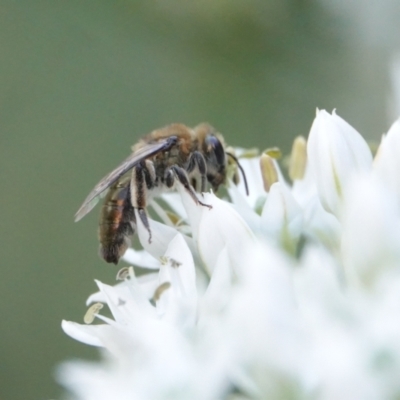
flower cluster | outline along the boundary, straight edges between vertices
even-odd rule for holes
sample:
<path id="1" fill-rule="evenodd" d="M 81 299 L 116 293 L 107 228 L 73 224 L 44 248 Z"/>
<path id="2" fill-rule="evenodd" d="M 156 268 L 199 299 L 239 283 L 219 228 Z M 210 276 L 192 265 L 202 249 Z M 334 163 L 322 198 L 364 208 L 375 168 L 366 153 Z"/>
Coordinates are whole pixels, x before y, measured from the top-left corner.
<path id="1" fill-rule="evenodd" d="M 152 205 L 163 223 L 151 220 L 152 244 L 148 243 L 147 231 L 139 222 L 138 235 L 144 250 L 129 249 L 123 258 L 130 264 L 149 269 L 147 274 L 136 277 L 132 267 L 124 267 L 117 276 L 122 281 L 113 287 L 97 281 L 99 291 L 88 298 L 88 304 L 92 304 L 85 318 L 90 323 L 95 317 L 104 323 L 83 325 L 63 320 L 62 327 L 66 333 L 78 341 L 103 348 L 103 360 L 97 363 L 66 362 L 58 369 L 58 379 L 76 399 L 200 399 L 387 399 L 400 397 L 400 228 L 400 121 L 396 122 L 382 139 L 374 159 L 367 144 L 356 130 L 334 112 L 318 111 L 307 141 L 301 137 L 294 141 L 289 170 L 291 184 L 284 178 L 271 150 L 258 157 L 237 151 L 249 182 L 250 195 L 246 196 L 242 183 L 228 187 L 229 202 L 210 193 L 204 194 L 203 201 L 213 208 L 197 206 L 181 187 L 177 193 L 165 194 L 162 199 L 174 212 L 168 212 L 155 201 Z M 99 313 L 102 304 L 108 305 L 112 318 Z"/>

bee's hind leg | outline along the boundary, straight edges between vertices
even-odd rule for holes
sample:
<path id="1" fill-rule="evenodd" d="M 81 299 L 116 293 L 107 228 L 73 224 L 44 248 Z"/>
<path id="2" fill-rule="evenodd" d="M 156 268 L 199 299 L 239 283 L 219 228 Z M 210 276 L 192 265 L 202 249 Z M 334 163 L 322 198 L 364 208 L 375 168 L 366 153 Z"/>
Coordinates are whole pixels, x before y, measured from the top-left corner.
<path id="1" fill-rule="evenodd" d="M 195 202 L 195 203 L 209 208 L 210 210 L 213 206 L 204 203 L 199 200 L 196 195 L 196 193 L 193 188 L 190 184 L 188 177 L 185 170 L 182 168 L 176 165 L 175 165 L 171 167 L 171 168 L 179 182 L 183 185 L 185 189 L 189 194 Z"/>
<path id="2" fill-rule="evenodd" d="M 154 165 L 150 165 L 146 162 L 141 162 L 136 166 L 132 169 L 131 184 L 130 186 L 131 190 L 131 202 L 133 207 L 137 210 L 139 217 L 149 234 L 149 243 L 151 243 L 152 235 L 146 211 L 147 201 L 147 190 L 154 187 L 153 172 L 151 169 Z"/>
<path id="3" fill-rule="evenodd" d="M 148 219 L 146 211 L 144 208 L 137 208 L 138 213 L 140 218 L 142 222 L 149 234 L 149 237 L 148 242 L 151 243 L 152 237 L 152 235 Z"/>

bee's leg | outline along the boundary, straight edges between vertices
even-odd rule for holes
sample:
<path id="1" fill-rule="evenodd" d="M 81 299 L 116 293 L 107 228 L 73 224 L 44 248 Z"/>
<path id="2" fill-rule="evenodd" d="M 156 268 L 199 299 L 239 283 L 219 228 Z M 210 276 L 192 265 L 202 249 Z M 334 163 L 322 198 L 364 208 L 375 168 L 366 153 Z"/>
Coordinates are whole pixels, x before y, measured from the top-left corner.
<path id="1" fill-rule="evenodd" d="M 203 155 L 198 151 L 194 151 L 191 155 L 189 159 L 188 165 L 186 169 L 188 173 L 192 172 L 195 169 L 196 165 L 198 169 L 201 176 L 201 187 L 200 189 L 201 193 L 205 192 L 206 180 L 207 168 L 205 159 Z"/>
<path id="2" fill-rule="evenodd" d="M 153 162 L 149 160 L 145 160 L 144 162 L 140 163 L 141 165 L 145 180 L 148 191 L 149 190 L 153 189 L 156 185 L 156 174 L 154 164 Z"/>
<path id="3" fill-rule="evenodd" d="M 168 188 L 172 188 L 175 182 L 175 175 L 172 169 L 168 169 L 165 171 L 164 180 L 164 181 L 166 185 Z"/>
<path id="4" fill-rule="evenodd" d="M 132 169 L 131 184 L 131 200 L 132 206 L 136 209 L 143 224 L 147 230 L 149 234 L 149 243 L 151 243 L 152 236 L 150 227 L 148 219 L 146 212 L 147 200 L 147 186 L 151 178 L 151 174 L 147 168 L 144 162 L 140 163 Z"/>
<path id="5" fill-rule="evenodd" d="M 184 187 L 187 192 L 188 192 L 195 202 L 197 204 L 207 207 L 211 209 L 213 207 L 210 205 L 206 204 L 202 202 L 198 199 L 194 190 L 190 184 L 185 170 L 182 168 L 176 165 L 175 165 L 171 167 L 171 169 L 175 174 L 175 175 L 179 181 Z"/>
<path id="6" fill-rule="evenodd" d="M 152 235 L 148 219 L 146 212 L 144 208 L 138 208 L 137 210 L 140 218 L 143 224 L 147 230 L 149 234 L 149 237 L 148 242 L 151 243 Z"/>
<path id="7" fill-rule="evenodd" d="M 200 192 L 198 185 L 197 179 L 193 177 L 190 180 L 190 184 L 192 187 L 196 192 Z"/>

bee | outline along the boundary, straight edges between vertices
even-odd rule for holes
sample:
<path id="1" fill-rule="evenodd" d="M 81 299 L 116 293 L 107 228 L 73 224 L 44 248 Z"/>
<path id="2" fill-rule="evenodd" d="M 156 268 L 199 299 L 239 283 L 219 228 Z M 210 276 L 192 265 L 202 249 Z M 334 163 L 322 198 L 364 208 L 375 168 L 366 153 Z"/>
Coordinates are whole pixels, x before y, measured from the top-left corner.
<path id="1" fill-rule="evenodd" d="M 106 262 L 117 264 L 120 258 L 124 254 L 130 243 L 130 237 L 136 232 L 136 218 L 140 218 L 149 235 L 149 242 L 151 242 L 151 231 L 146 211 L 147 204 L 150 198 L 168 190 L 173 190 L 177 181 L 181 184 L 197 205 L 211 208 L 211 206 L 202 202 L 195 191 L 206 192 L 207 182 L 215 192 L 222 185 L 226 183 L 228 174 L 229 157 L 242 173 L 247 195 L 248 188 L 245 174 L 238 160 L 231 152 L 227 151 L 223 137 L 210 125 L 203 123 L 192 129 L 182 124 L 175 123 L 153 131 L 142 138 L 137 144 L 132 147 L 132 154 L 99 182 L 89 194 L 75 215 L 76 223 L 93 209 L 104 193 L 109 189 L 101 210 L 99 227 L 100 254 Z M 233 176 L 234 183 L 238 184 L 237 167 Z"/>

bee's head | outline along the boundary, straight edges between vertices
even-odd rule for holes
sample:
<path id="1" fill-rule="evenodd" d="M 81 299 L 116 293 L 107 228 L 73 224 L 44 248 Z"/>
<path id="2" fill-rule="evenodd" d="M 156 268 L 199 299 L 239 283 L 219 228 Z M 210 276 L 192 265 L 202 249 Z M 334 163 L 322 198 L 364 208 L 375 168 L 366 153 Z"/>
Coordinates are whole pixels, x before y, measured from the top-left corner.
<path id="1" fill-rule="evenodd" d="M 215 191 L 217 190 L 220 185 L 225 183 L 226 179 L 226 171 L 227 163 L 223 138 L 219 135 L 213 132 L 207 134 L 204 139 L 203 150 L 207 165 L 207 179 Z"/>
<path id="2" fill-rule="evenodd" d="M 195 135 L 198 143 L 198 149 L 203 155 L 205 159 L 207 168 L 207 179 L 214 191 L 217 191 L 220 185 L 226 183 L 226 170 L 227 164 L 224 141 L 222 135 L 218 133 L 212 126 L 207 123 L 202 123 L 194 128 Z"/>
<path id="3" fill-rule="evenodd" d="M 205 158 L 207 166 L 207 179 L 214 191 L 217 191 L 220 185 L 226 183 L 228 172 L 228 162 L 227 157 L 229 156 L 237 167 L 234 174 L 233 180 L 237 185 L 238 179 L 236 171 L 238 167 L 241 173 L 242 173 L 246 189 L 246 193 L 248 194 L 248 190 L 247 181 L 243 170 L 237 158 L 231 153 L 227 151 L 223 136 L 216 131 L 213 127 L 206 123 L 203 123 L 194 128 L 195 133 L 199 144 L 199 148 Z"/>

